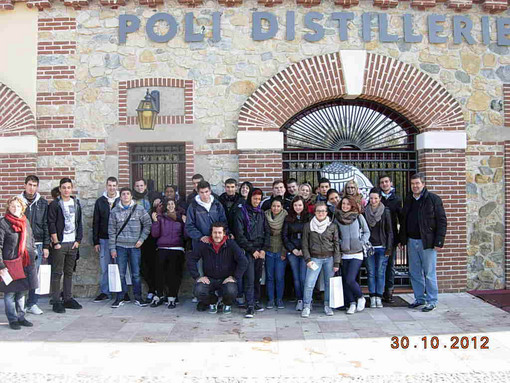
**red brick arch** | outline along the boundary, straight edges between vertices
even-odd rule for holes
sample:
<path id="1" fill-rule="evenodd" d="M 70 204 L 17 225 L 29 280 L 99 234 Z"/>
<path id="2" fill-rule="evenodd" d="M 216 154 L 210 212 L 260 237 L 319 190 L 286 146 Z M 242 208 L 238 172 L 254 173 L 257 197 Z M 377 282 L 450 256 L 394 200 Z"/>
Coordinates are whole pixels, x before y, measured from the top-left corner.
<path id="1" fill-rule="evenodd" d="M 278 131 L 286 121 L 305 108 L 323 101 L 343 97 L 346 91 L 342 65 L 339 52 L 303 60 L 288 67 L 264 83 L 250 96 L 241 109 L 238 127 L 239 131 Z M 363 91 L 360 98 L 376 101 L 400 112 L 418 127 L 421 132 L 435 130 L 465 130 L 465 125 L 461 106 L 439 82 L 413 66 L 389 57 L 368 53 L 365 68 Z"/>
<path id="2" fill-rule="evenodd" d="M 31 135 L 35 135 L 35 117 L 29 105 L 13 90 L 3 83 L 0 83 L 0 136 L 10 136 Z"/>
<path id="3" fill-rule="evenodd" d="M 267 132 L 278 132 L 287 121 L 301 111 L 320 102 L 344 97 L 347 90 L 340 52 L 311 58 L 293 64 L 274 76 L 259 87 L 247 100 L 240 110 L 238 129 L 241 134 L 255 134 L 242 132 L 264 132 L 259 136 L 275 137 Z M 360 98 L 376 101 L 398 111 L 412 122 L 422 133 L 426 132 L 465 131 L 465 124 L 461 105 L 440 83 L 413 66 L 389 57 L 367 53 L 362 88 Z M 467 284 L 466 223 L 466 165 L 464 149 L 419 149 L 419 170 L 426 174 L 428 188 L 442 197 L 448 217 L 449 227 L 445 246 L 438 255 L 437 271 L 439 287 L 442 292 L 465 291 Z M 269 191 L 274 180 L 282 177 L 282 156 L 279 150 L 244 150 L 239 151 L 239 177 L 241 181 L 250 180 L 257 186 Z"/>

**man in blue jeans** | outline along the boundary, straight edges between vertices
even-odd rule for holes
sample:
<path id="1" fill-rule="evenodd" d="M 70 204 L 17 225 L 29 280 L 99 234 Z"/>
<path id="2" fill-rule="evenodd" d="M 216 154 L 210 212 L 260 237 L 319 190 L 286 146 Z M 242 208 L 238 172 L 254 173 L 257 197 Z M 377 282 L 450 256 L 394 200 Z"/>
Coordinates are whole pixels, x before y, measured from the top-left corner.
<path id="1" fill-rule="evenodd" d="M 36 175 L 28 175 L 25 180 L 25 190 L 20 196 L 24 201 L 27 207 L 25 213 L 27 219 L 30 223 L 32 230 L 36 247 L 36 270 L 38 270 L 43 260 L 47 259 L 49 255 L 49 250 L 50 238 L 47 219 L 48 211 L 48 201 L 38 193 L 39 179 Z M 26 305 L 26 312 L 37 315 L 43 314 L 43 311 L 37 305 L 39 296 L 35 293 L 35 289 L 29 290 L 28 299 Z"/>
<path id="2" fill-rule="evenodd" d="M 109 240 L 108 233 L 108 228 L 110 212 L 119 202 L 120 198 L 117 189 L 118 180 L 114 177 L 108 177 L 106 184 L 106 190 L 101 197 L 96 200 L 94 208 L 93 219 L 93 242 L 95 250 L 99 255 L 101 271 L 100 284 L 100 294 L 95 298 L 94 302 L 99 302 L 111 298 L 108 279 L 108 264 L 113 263 L 108 244 Z"/>
<path id="3" fill-rule="evenodd" d="M 423 305 L 422 311 L 427 312 L 434 310 L 438 300 L 438 291 L 436 270 L 437 252 L 444 244 L 447 226 L 447 219 L 441 198 L 435 194 L 428 191 L 425 187 L 425 179 L 423 174 L 417 173 L 411 177 L 411 184 L 412 194 L 408 195 L 404 203 L 402 216 L 403 220 L 401 228 L 401 243 L 407 243 L 409 255 L 409 273 L 415 298 L 414 302 L 409 304 L 409 308 L 416 308 Z"/>
<path id="4" fill-rule="evenodd" d="M 110 213 L 108 229 L 109 241 L 109 247 L 112 258 L 118 262 L 121 282 L 122 286 L 122 292 L 117 294 L 116 300 L 111 307 L 116 308 L 120 307 L 123 303 L 123 297 L 127 292 L 127 285 L 125 277 L 128 261 L 130 266 L 132 281 L 133 283 L 134 303 L 139 306 L 144 307 L 149 304 L 142 298 L 140 271 L 141 255 L 140 248 L 150 233 L 152 221 L 146 210 L 135 203 L 132 198 L 132 191 L 128 188 L 122 188 L 120 191 L 120 203 L 112 209 Z"/>

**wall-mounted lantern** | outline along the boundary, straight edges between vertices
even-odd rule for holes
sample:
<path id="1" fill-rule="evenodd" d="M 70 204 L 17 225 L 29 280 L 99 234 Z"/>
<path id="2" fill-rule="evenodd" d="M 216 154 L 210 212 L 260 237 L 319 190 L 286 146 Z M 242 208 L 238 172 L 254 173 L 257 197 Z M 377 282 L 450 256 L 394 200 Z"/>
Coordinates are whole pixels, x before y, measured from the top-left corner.
<path id="1" fill-rule="evenodd" d="M 141 130 L 154 130 L 155 125 L 157 117 L 160 111 L 160 92 L 156 90 L 150 92 L 148 88 L 146 95 L 144 99 L 140 101 L 138 108 L 136 109 L 138 117 L 139 126 Z"/>

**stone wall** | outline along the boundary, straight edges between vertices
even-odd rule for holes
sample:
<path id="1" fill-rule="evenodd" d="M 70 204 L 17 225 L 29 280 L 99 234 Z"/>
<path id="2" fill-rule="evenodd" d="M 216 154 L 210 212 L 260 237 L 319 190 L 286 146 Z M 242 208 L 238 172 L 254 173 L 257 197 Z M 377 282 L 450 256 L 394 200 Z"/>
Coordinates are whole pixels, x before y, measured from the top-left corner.
<path id="1" fill-rule="evenodd" d="M 44 171 L 43 191 L 48 192 L 62 174 L 69 172 L 76 175 L 76 188 L 84 206 L 85 234 L 76 280 L 77 284 L 84 286 L 83 294 L 92 294 L 97 280 L 99 265 L 91 247 L 91 219 L 94 200 L 101 194 L 105 177 L 119 173 L 118 155 L 126 151 L 125 140 L 121 145 L 111 136 L 119 126 L 119 82 L 147 78 L 166 78 L 192 80 L 194 85 L 194 124 L 161 126 L 167 132 L 170 128 L 175 134 L 158 134 L 158 130 L 147 132 L 142 141 L 171 141 L 178 137 L 180 141 L 194 143 L 194 156 L 188 156 L 196 171 L 204 174 L 220 192 L 222 180 L 239 174 L 239 156 L 235 142 L 240 109 L 249 96 L 263 83 L 291 64 L 314 56 L 337 52 L 341 49 L 358 49 L 393 58 L 416 67 L 441 83 L 462 106 L 469 141 L 502 141 L 510 139 L 510 129 L 503 127 L 502 100 L 502 83 L 510 81 L 510 60 L 507 47 L 448 43 L 428 44 L 425 28 L 428 12 L 415 10 L 408 2 L 399 2 L 397 7 L 382 11 L 367 2 L 349 9 L 357 15 L 349 25 L 349 41 L 339 41 L 337 23 L 325 18 L 326 35 L 320 42 L 306 42 L 302 36 L 309 31 L 303 27 L 303 17 L 310 9 L 288 3 L 270 8 L 282 22 L 288 9 L 296 10 L 296 40 L 285 41 L 283 28 L 274 39 L 258 42 L 252 41 L 250 13 L 255 10 L 268 10 L 251 0 L 236 8 L 222 8 L 222 41 L 212 42 L 211 13 L 217 10 L 216 3 L 208 2 L 191 10 L 171 1 L 156 10 L 173 14 L 179 24 L 177 36 L 166 44 L 150 42 L 144 31 L 145 22 L 157 11 L 132 2 L 117 9 L 109 9 L 94 2 L 84 9 L 74 10 L 57 3 L 39 13 L 40 19 L 37 90 L 40 95 L 36 113 L 41 152 L 37 163 L 38 171 Z M 501 236 L 503 182 L 499 162 L 501 146 L 481 151 L 470 144 L 467 162 L 468 180 L 469 288 L 498 288 L 503 282 Z M 403 13 L 412 13 L 419 33 L 425 36 L 422 43 L 380 43 L 374 25 L 372 42 L 362 42 L 360 34 L 360 12 L 384 12 L 390 16 L 389 33 L 401 33 Z M 198 28 L 205 27 L 206 41 L 197 43 L 185 43 L 183 36 L 184 13 L 194 11 Z M 118 16 L 125 13 L 137 15 L 142 21 L 140 31 L 129 34 L 125 45 L 118 44 Z M 473 17 L 475 32 L 480 30 L 481 9 L 477 6 L 463 13 Z M 332 1 L 312 8 L 327 15 L 340 10 Z M 448 25 L 455 12 L 442 3 L 433 12 L 447 15 Z M 61 103 L 52 96 L 72 97 L 72 102 Z M 59 145 L 71 145 L 69 152 L 57 153 Z M 61 28 L 51 28 L 52 22 L 58 20 Z"/>

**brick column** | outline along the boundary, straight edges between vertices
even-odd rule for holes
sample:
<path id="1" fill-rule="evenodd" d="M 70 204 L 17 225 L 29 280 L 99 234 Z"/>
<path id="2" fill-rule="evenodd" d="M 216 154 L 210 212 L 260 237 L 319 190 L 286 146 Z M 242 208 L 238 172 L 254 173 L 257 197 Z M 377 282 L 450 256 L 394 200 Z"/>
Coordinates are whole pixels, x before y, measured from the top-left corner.
<path id="1" fill-rule="evenodd" d="M 419 171 L 424 173 L 426 178 L 426 186 L 428 190 L 437 194 L 442 198 L 448 221 L 448 228 L 444 248 L 438 252 L 437 271 L 439 290 L 443 292 L 458 292 L 466 290 L 467 282 L 467 253 L 466 249 L 467 235 L 466 218 L 467 214 L 466 203 L 466 178 L 465 149 L 425 149 L 419 151 Z"/>
<path id="2" fill-rule="evenodd" d="M 273 181 L 277 179 L 282 179 L 283 175 L 282 166 L 282 156 L 281 152 L 268 150 L 266 151 L 241 151 L 239 155 L 239 182 L 249 181 L 252 182 L 254 186 L 260 188 L 265 192 L 271 191 Z"/>

